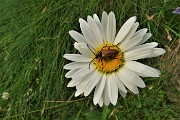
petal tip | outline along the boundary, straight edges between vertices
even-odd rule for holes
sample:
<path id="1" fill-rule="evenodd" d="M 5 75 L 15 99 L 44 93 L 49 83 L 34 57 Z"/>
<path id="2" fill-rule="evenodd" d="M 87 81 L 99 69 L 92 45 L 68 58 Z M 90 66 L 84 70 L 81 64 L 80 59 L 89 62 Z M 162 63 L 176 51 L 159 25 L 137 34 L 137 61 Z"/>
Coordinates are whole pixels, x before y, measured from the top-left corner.
<path id="1" fill-rule="evenodd" d="M 68 82 L 67 87 L 72 87 L 71 84 L 70 85 Z"/>
<path id="2" fill-rule="evenodd" d="M 66 69 L 66 66 L 64 66 L 63 69 Z"/>
<path id="3" fill-rule="evenodd" d="M 133 19 L 134 23 L 136 21 L 137 17 L 136 16 L 132 16 L 131 19 Z"/>
<path id="4" fill-rule="evenodd" d="M 63 57 L 66 58 L 67 56 L 67 54 L 64 54 Z"/>
<path id="5" fill-rule="evenodd" d="M 79 23 L 82 23 L 83 21 L 83 19 L 81 18 L 79 18 Z"/>
<path id="6" fill-rule="evenodd" d="M 166 50 L 164 49 L 162 49 L 162 54 L 165 54 L 166 52 Z"/>
<path id="7" fill-rule="evenodd" d="M 75 97 L 79 96 L 80 94 L 78 90 L 77 90 L 75 94 Z"/>
<path id="8" fill-rule="evenodd" d="M 97 105 L 98 101 L 97 103 L 97 100 L 93 100 L 93 104 L 96 105 Z"/>
<path id="9" fill-rule="evenodd" d="M 105 11 L 103 11 L 103 14 L 107 14 L 107 12 Z"/>
<path id="10" fill-rule="evenodd" d="M 110 14 L 114 15 L 114 12 L 112 11 L 108 14 Z"/>
<path id="11" fill-rule="evenodd" d="M 70 30 L 68 33 L 71 35 L 74 30 Z"/>
<path id="12" fill-rule="evenodd" d="M 145 84 L 141 86 L 141 88 L 145 88 L 147 86 Z"/>

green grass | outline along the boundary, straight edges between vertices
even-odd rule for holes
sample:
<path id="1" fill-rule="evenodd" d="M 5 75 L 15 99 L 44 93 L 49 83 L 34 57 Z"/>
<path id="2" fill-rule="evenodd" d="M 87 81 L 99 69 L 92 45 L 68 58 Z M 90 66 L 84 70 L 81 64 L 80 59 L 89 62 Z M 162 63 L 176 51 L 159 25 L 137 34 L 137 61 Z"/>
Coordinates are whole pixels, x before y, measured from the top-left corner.
<path id="1" fill-rule="evenodd" d="M 139 94 L 135 95 L 129 92 L 126 99 L 119 97 L 118 102 L 116 106 L 111 105 L 101 107 L 93 105 L 92 100 L 93 94 L 85 98 L 83 96 L 74 98 L 75 88 L 67 88 L 67 83 L 71 80 L 65 78 L 64 75 L 67 71 L 63 70 L 63 67 L 68 61 L 61 57 L 66 53 L 73 53 L 77 52 L 73 47 L 74 41 L 67 32 L 73 29 L 79 31 L 80 31 L 78 20 L 80 18 L 86 19 L 87 15 L 92 15 L 96 13 L 101 17 L 102 11 L 113 12 L 115 13 L 117 22 L 117 30 L 130 17 L 135 15 L 139 18 L 137 20 L 140 24 L 139 28 L 147 27 L 153 35 L 149 41 L 155 41 L 159 43 L 159 47 L 175 48 L 180 35 L 180 28 L 179 15 L 172 14 L 173 9 L 180 5 L 178 0 L 161 0 L 157 1 L 153 0 L 104 0 L 46 0 L 1 0 L 0 3 L 0 73 L 0 94 L 7 91 L 11 97 L 7 100 L 0 98 L 0 119 L 35 120 L 50 120 L 54 119 L 67 120 L 79 120 L 83 119 L 92 120 L 120 119 L 124 120 L 133 119 L 131 120 L 142 119 L 155 119 L 159 120 L 166 119 L 180 119 L 180 103 L 175 101 L 169 99 L 169 92 L 176 96 L 176 99 L 180 100 L 179 92 L 174 84 L 171 84 L 173 78 L 177 77 L 178 71 L 174 72 L 170 70 L 179 69 L 178 66 L 172 67 L 168 58 L 171 54 L 168 51 L 164 57 L 142 60 L 142 62 L 149 65 L 157 68 L 162 71 L 162 76 L 159 78 L 148 78 L 144 79 L 147 86 L 145 89 L 141 89 Z M 172 38 L 171 41 L 167 39 L 168 31 Z M 153 16 L 153 19 L 147 19 L 147 16 Z"/>

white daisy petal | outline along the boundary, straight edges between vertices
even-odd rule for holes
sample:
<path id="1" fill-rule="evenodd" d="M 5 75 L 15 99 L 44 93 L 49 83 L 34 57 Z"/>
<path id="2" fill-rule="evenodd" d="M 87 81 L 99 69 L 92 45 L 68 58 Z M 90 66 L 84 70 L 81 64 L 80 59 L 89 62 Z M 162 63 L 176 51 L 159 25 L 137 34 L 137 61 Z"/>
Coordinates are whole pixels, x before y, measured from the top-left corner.
<path id="1" fill-rule="evenodd" d="M 124 56 L 126 60 L 136 60 L 145 58 L 149 56 L 154 50 L 151 48 L 138 48 L 140 49 L 136 49 L 128 51 L 124 53 Z"/>
<path id="2" fill-rule="evenodd" d="M 161 55 L 167 52 L 163 49 L 161 48 L 155 48 L 152 50 L 154 50 L 151 54 L 146 57 L 147 58 L 156 57 Z"/>
<path id="3" fill-rule="evenodd" d="M 83 77 L 81 78 L 72 79 L 67 85 L 67 87 L 73 87 L 80 83 L 83 79 Z"/>
<path id="4" fill-rule="evenodd" d="M 87 43 L 83 35 L 73 30 L 72 30 L 70 31 L 69 32 L 70 36 L 79 43 L 83 43 L 87 44 Z"/>
<path id="5" fill-rule="evenodd" d="M 78 69 L 73 69 L 69 71 L 65 74 L 66 79 L 67 78 L 71 78 L 73 74 L 77 72 Z"/>
<path id="6" fill-rule="evenodd" d="M 82 77 L 82 79 L 81 83 L 76 86 L 77 91 L 76 92 L 75 96 L 79 96 L 80 94 L 84 93 L 84 96 L 86 96 L 85 93 L 86 90 L 88 85 L 92 80 L 93 78 L 94 80 L 94 76 L 96 72 L 96 71 L 89 73 L 85 76 Z"/>
<path id="7" fill-rule="evenodd" d="M 110 102 L 109 96 L 108 93 L 109 95 L 108 90 L 108 80 L 109 80 L 107 75 L 105 86 L 102 97 L 103 97 L 104 104 L 107 106 L 108 106 Z"/>
<path id="8" fill-rule="evenodd" d="M 152 35 L 151 33 L 146 33 L 143 38 L 141 42 L 139 43 L 142 44 L 148 40 Z"/>
<path id="9" fill-rule="evenodd" d="M 117 35 L 114 41 L 114 44 L 117 44 L 124 40 L 125 37 L 129 35 L 128 34 L 132 28 L 136 20 L 136 19 L 135 15 L 134 17 L 129 18 L 123 25 L 117 34 Z"/>
<path id="10" fill-rule="evenodd" d="M 99 47 L 98 46 L 97 40 L 89 26 L 87 22 L 84 20 L 80 18 L 79 21 L 81 29 L 82 32 L 85 37 L 87 42 L 91 47 L 95 48 Z"/>
<path id="11" fill-rule="evenodd" d="M 143 36 L 137 36 L 139 37 L 135 37 L 131 38 L 128 42 L 125 43 L 124 41 L 120 46 L 121 50 L 124 52 L 128 51 L 129 50 L 135 46 L 139 44 L 139 43 L 143 38 Z"/>
<path id="12" fill-rule="evenodd" d="M 108 75 L 110 76 L 108 82 L 107 80 L 108 84 L 108 91 L 110 100 L 113 105 L 116 105 L 118 96 L 118 88 L 116 83 L 115 76 L 113 73 L 112 75 Z"/>
<path id="13" fill-rule="evenodd" d="M 110 43 L 112 43 L 114 40 L 116 33 L 116 23 L 115 16 L 113 12 L 110 12 L 109 15 L 107 23 L 107 41 Z"/>
<path id="14" fill-rule="evenodd" d="M 95 105 L 98 103 L 101 97 L 105 86 L 106 80 L 106 75 L 103 75 L 102 78 L 98 84 L 95 89 L 93 101 Z"/>
<path id="15" fill-rule="evenodd" d="M 76 62 L 89 62 L 93 59 L 79 54 L 65 54 L 63 57 L 69 60 Z"/>
<path id="16" fill-rule="evenodd" d="M 127 75 L 127 78 L 128 82 L 129 82 L 141 88 L 145 88 L 146 86 L 144 82 L 139 76 L 129 69 L 127 69 L 129 68 L 125 66 L 127 65 L 125 65 L 121 73 L 124 74 L 125 78 Z"/>
<path id="17" fill-rule="evenodd" d="M 86 89 L 84 93 L 84 96 L 88 96 L 93 89 L 100 80 L 102 76 L 102 74 L 101 74 L 97 71 L 95 71 L 91 79 L 89 79 L 89 83 L 86 87 Z"/>
<path id="18" fill-rule="evenodd" d="M 62 68 L 69 70 L 74 69 L 78 69 L 89 65 L 89 63 L 81 62 L 73 62 L 68 64 L 67 64 Z"/>
<path id="19" fill-rule="evenodd" d="M 88 85 L 88 84 L 90 81 L 91 78 L 92 80 L 92 75 L 95 73 L 92 72 L 88 73 L 88 74 L 83 76 L 83 81 L 82 79 L 81 83 L 76 86 L 76 89 L 81 89 Z M 85 92 L 86 87 L 84 90 Z"/>
<path id="20" fill-rule="evenodd" d="M 107 35 L 106 30 L 107 32 L 107 26 L 108 16 L 106 12 L 105 11 L 102 13 L 102 17 L 101 21 L 102 27 L 101 26 L 102 35 L 105 43 L 106 41 L 107 43 Z"/>
<path id="21" fill-rule="evenodd" d="M 126 97 L 126 93 L 122 92 L 124 91 L 119 90 L 120 95 L 124 98 Z"/>
<path id="22" fill-rule="evenodd" d="M 138 30 L 132 37 L 132 38 L 135 37 L 135 38 L 140 36 L 144 36 L 148 29 L 146 28 L 145 28 Z"/>
<path id="23" fill-rule="evenodd" d="M 91 67 L 91 69 L 89 69 L 89 66 L 84 66 L 86 67 L 83 67 L 75 72 L 76 73 L 71 76 L 73 79 L 84 76 L 85 75 L 93 71 L 94 71 L 95 68 Z"/>
<path id="24" fill-rule="evenodd" d="M 128 81 L 129 77 L 128 79 L 128 76 L 125 76 L 129 73 L 124 73 L 127 71 L 121 70 L 120 70 L 117 74 L 119 78 L 127 88 L 135 94 L 138 94 L 139 92 L 137 87 L 135 87 L 137 86 L 133 84 Z"/>
<path id="25" fill-rule="evenodd" d="M 128 39 L 132 37 L 135 33 L 139 25 L 138 21 L 137 23 L 136 21 L 133 25 L 132 29 L 131 30 L 128 34 L 127 38 L 125 39 L 129 38 Z"/>
<path id="26" fill-rule="evenodd" d="M 132 36 L 133 36 L 139 25 L 139 23 L 137 22 L 135 23 L 134 23 L 131 30 L 129 31 L 128 36 L 126 36 L 124 40 L 121 42 L 128 42 Z M 120 45 L 122 44 L 117 44 Z M 120 48 L 121 48 L 121 47 L 120 46 Z"/>
<path id="27" fill-rule="evenodd" d="M 141 76 L 146 77 L 159 77 L 160 73 L 160 71 L 156 69 L 143 64 L 135 61 L 126 61 L 126 65 L 125 66 L 129 69 L 135 72 Z"/>
<path id="28" fill-rule="evenodd" d="M 104 44 L 103 43 L 103 40 L 101 30 L 100 29 L 93 18 L 90 16 L 88 16 L 87 20 L 90 27 L 93 33 L 95 38 L 96 38 L 96 42 L 100 45 Z"/>
<path id="29" fill-rule="evenodd" d="M 81 86 L 84 86 L 84 84 L 87 84 L 89 80 L 88 79 L 90 76 L 91 78 L 92 72 L 90 72 L 88 73 L 87 74 L 82 76 L 83 77 L 72 78 L 72 79 L 68 84 L 67 86 L 70 87 L 76 86 L 77 89 L 84 88 Z M 76 69 L 75 71 L 77 71 Z M 87 82 L 86 80 L 87 78 Z"/>
<path id="30" fill-rule="evenodd" d="M 157 46 L 159 44 L 156 42 L 150 42 L 152 43 L 148 43 L 136 46 L 134 49 L 145 48 L 153 48 Z"/>
<path id="31" fill-rule="evenodd" d="M 101 108 L 103 105 L 103 101 L 102 96 L 101 96 L 98 103 Z"/>
<path id="32" fill-rule="evenodd" d="M 78 89 L 75 93 L 75 97 L 79 96 L 80 95 L 84 92 L 84 89 Z M 85 87 L 84 86 L 84 88 L 85 88 Z"/>
<path id="33" fill-rule="evenodd" d="M 94 13 L 93 17 L 99 28 L 100 30 L 101 28 L 101 24 L 99 19 L 96 13 L 95 15 Z"/>
<path id="34" fill-rule="evenodd" d="M 93 51 L 90 50 L 90 48 L 88 48 L 87 44 L 82 43 L 78 43 L 76 42 L 75 41 L 74 46 L 83 56 L 91 57 L 92 59 L 94 55 Z"/>
<path id="35" fill-rule="evenodd" d="M 116 73 L 115 79 L 117 83 L 118 89 L 124 92 L 125 93 L 127 93 L 127 91 L 124 85 L 117 75 Z"/>
<path id="36" fill-rule="evenodd" d="M 144 35 L 147 31 L 147 29 L 145 28 L 143 29 L 142 29 L 136 32 L 129 40 L 125 40 L 119 45 L 120 47 L 124 52 L 127 51 L 136 46 L 142 41 Z"/>

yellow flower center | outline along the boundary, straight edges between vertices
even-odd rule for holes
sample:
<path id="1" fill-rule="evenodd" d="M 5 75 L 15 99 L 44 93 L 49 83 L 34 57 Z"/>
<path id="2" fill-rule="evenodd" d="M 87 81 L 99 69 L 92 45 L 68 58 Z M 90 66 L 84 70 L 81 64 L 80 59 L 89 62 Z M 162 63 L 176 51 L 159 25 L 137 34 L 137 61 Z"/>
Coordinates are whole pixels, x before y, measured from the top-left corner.
<path id="1" fill-rule="evenodd" d="M 96 67 L 99 71 L 104 73 L 107 74 L 114 72 L 115 72 L 121 68 L 124 64 L 125 60 L 124 59 L 123 51 L 122 53 L 121 50 L 115 45 L 104 45 L 100 47 L 96 50 L 95 55 L 93 62 L 96 66 Z"/>

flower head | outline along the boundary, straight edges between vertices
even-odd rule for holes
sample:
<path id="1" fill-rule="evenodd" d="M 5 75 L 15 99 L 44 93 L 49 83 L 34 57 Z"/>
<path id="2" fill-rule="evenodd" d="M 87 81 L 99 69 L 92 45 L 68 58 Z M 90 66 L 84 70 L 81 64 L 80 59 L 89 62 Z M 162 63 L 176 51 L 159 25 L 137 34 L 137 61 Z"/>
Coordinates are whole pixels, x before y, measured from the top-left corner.
<path id="1" fill-rule="evenodd" d="M 118 91 L 122 97 L 126 97 L 127 89 L 131 91 L 135 94 L 139 94 L 138 87 L 143 88 L 146 86 L 142 79 L 138 76 L 145 77 L 159 77 L 160 72 L 154 68 L 148 66 L 138 62 L 135 60 L 141 59 L 159 56 L 165 53 L 165 49 L 155 47 L 159 44 L 154 42 L 143 44 L 145 42 L 151 37 L 151 33 L 146 33 L 148 28 L 141 29 L 136 32 L 137 28 L 139 24 L 136 20 L 135 16 L 128 19 L 123 25 L 116 35 L 116 21 L 114 13 L 112 12 L 109 13 L 103 12 L 101 22 L 96 14 L 94 14 L 93 17 L 89 16 L 87 18 L 87 22 L 80 18 L 79 21 L 82 34 L 72 30 L 68 32 L 75 41 L 74 47 L 81 53 L 79 54 L 65 54 L 64 57 L 69 60 L 74 61 L 64 66 L 64 69 L 71 70 L 65 74 L 65 78 L 72 78 L 72 80 L 68 83 L 67 87 L 76 87 L 77 91 L 76 90 L 75 96 L 79 96 L 80 94 L 84 94 L 84 96 L 88 96 L 95 88 L 93 101 L 95 105 L 98 104 L 101 106 L 104 104 L 109 106 L 109 103 L 116 105 L 118 97 Z"/>
<path id="2" fill-rule="evenodd" d="M 177 7 L 172 13 L 176 14 L 180 14 L 180 7 Z"/>

